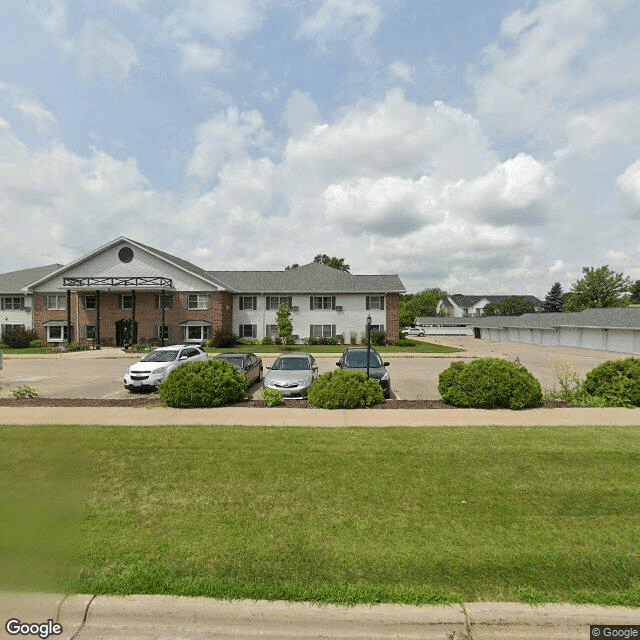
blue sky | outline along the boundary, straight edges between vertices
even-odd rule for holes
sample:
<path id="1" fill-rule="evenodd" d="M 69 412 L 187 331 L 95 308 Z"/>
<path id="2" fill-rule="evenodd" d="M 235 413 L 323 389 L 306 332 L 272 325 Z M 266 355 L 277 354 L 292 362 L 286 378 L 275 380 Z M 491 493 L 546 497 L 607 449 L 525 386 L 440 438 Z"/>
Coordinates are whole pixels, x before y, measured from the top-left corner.
<path id="1" fill-rule="evenodd" d="M 305 263 L 321 252 L 346 258 L 354 273 L 399 273 L 409 292 L 437 286 L 454 293 L 532 293 L 543 297 L 556 280 L 568 289 L 583 266 L 608 264 L 638 280 L 640 271 L 640 5 L 632 0 L 278 0 L 82 0 L 6 0 L 0 8 L 0 271 L 72 260 L 123 234 L 211 269 L 279 269 L 293 262 Z"/>

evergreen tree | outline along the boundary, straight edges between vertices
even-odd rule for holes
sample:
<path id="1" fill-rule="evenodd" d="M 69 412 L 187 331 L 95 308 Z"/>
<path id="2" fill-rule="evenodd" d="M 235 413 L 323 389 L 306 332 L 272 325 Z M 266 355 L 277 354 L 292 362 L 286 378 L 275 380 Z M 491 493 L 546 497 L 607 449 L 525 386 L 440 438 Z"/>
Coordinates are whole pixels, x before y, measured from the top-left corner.
<path id="1" fill-rule="evenodd" d="M 278 331 L 278 335 L 286 344 L 288 339 L 291 340 L 293 333 L 293 328 L 291 320 L 291 310 L 287 304 L 280 304 L 278 307 L 276 317 L 276 324 Z"/>
<path id="2" fill-rule="evenodd" d="M 560 283 L 556 281 L 549 291 L 546 296 L 543 305 L 544 312 L 561 312 L 565 303 L 566 294 L 563 291 Z"/>

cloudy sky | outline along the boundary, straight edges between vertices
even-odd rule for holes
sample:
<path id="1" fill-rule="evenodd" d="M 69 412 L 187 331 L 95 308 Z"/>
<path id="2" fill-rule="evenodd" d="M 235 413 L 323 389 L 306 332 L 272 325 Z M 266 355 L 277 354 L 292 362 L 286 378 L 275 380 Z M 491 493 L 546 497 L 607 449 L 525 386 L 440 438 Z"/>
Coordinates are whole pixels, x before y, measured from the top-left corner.
<path id="1" fill-rule="evenodd" d="M 439 285 L 451 293 L 532 293 L 543 297 L 556 280 L 568 288 L 585 265 L 606 265 L 640 279 L 640 4 L 635 0 L 135 0 L 4 0 L 0 6 L 0 272 L 72 260 L 123 234 L 211 269 L 280 269 L 293 262 L 306 263 L 319 252 L 346 258 L 354 273 L 399 273 L 409 292 Z"/>

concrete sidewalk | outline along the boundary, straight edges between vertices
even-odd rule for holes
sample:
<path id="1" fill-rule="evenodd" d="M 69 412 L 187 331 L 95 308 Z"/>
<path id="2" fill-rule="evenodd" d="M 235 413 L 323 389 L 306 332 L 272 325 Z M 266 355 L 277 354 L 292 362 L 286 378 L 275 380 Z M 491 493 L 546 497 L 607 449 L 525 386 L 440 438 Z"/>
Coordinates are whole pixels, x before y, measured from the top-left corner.
<path id="1" fill-rule="evenodd" d="M 147 408 L 96 407 L 2 407 L 0 411 L 0 425 L 62 424 L 151 426 L 156 425 L 232 425 L 288 427 L 297 426 L 324 427 L 371 427 L 404 426 L 414 427 L 498 425 L 507 426 L 556 426 L 567 425 L 640 426 L 640 409 L 610 408 L 581 408 L 533 409 L 517 411 L 506 410 L 456 409 L 374 409 L 328 410 L 321 409 L 224 407 L 209 409 L 177 409 L 155 406 Z"/>
<path id="2" fill-rule="evenodd" d="M 46 623 L 49 619 L 62 625 L 62 633 L 49 637 L 67 640 L 129 639 L 161 640 L 218 638 L 223 639 L 306 639 L 317 638 L 338 639 L 389 638 L 418 640 L 455 638 L 463 640 L 543 639 L 588 640 L 590 625 L 640 625 L 640 610 L 620 607 L 579 606 L 556 604 L 533 607 L 517 603 L 468 603 L 448 606 L 366 605 L 347 607 L 301 603 L 254 601 L 223 601 L 205 598 L 186 598 L 171 596 L 109 596 L 38 594 L 30 595 L 0 594 L 0 616 L 3 622 L 3 637 L 16 637 L 7 633 L 4 626 L 7 620 L 14 619 L 27 623 Z"/>

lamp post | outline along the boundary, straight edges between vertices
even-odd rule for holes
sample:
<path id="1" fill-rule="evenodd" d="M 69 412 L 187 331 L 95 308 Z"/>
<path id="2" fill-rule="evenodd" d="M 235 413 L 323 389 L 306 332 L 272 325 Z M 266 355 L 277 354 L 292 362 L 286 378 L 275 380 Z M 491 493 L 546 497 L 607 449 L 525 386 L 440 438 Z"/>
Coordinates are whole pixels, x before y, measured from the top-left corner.
<path id="1" fill-rule="evenodd" d="M 367 378 L 371 377 L 370 376 L 370 359 L 371 337 L 371 316 L 370 313 L 367 317 L 366 325 L 367 341 Z"/>

